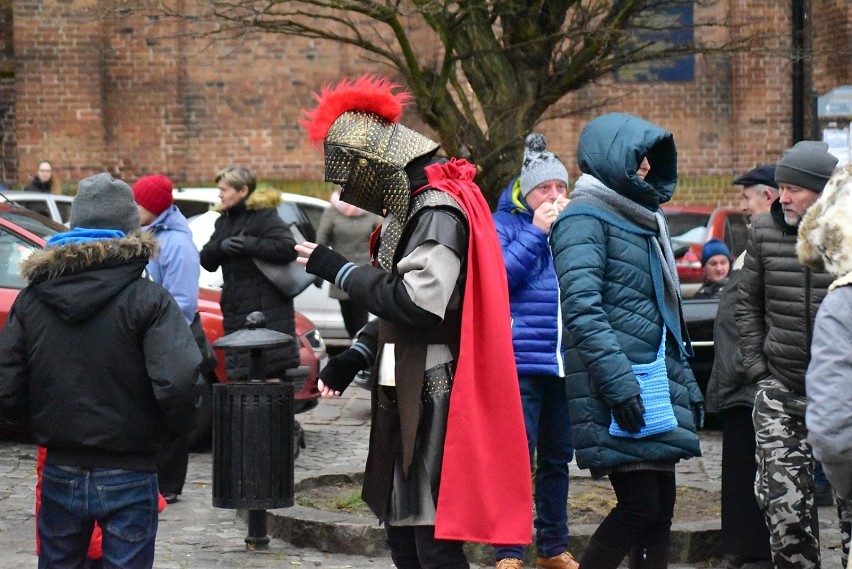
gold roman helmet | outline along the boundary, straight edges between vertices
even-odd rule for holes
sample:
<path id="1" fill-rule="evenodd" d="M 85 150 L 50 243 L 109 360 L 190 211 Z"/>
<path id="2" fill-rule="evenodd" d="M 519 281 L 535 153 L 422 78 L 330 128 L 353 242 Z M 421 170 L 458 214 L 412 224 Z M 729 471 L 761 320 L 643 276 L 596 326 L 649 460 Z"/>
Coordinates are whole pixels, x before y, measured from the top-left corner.
<path id="1" fill-rule="evenodd" d="M 341 200 L 382 216 L 388 210 L 400 219 L 406 219 L 410 198 L 409 180 L 403 168 L 415 158 L 435 152 L 440 147 L 437 143 L 398 123 L 402 108 L 409 98 L 407 93 L 392 93 L 398 87 L 386 79 L 369 76 L 363 76 L 353 82 L 344 80 L 332 88 L 325 88 L 317 97 L 318 105 L 314 110 L 306 112 L 302 124 L 306 127 L 313 142 L 322 142 L 325 153 L 325 180 L 342 186 Z"/>

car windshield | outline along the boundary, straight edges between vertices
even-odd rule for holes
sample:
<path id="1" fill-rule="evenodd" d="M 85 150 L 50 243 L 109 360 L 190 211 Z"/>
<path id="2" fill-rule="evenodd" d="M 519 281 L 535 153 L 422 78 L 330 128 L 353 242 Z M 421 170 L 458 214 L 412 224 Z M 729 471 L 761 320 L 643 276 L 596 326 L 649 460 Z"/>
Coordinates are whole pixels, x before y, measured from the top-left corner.
<path id="1" fill-rule="evenodd" d="M 45 239 L 57 233 L 68 231 L 65 227 L 47 218 L 36 213 L 23 208 L 16 208 L 12 209 L 0 209 L 0 217 L 11 222 L 41 238 Z"/>

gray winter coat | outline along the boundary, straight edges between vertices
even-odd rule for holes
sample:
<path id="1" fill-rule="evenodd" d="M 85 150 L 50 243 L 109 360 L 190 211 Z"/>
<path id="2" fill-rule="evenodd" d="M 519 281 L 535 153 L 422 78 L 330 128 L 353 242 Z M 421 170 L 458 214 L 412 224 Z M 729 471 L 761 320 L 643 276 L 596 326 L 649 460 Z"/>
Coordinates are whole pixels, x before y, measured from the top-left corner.
<path id="1" fill-rule="evenodd" d="M 843 497 L 852 499 L 852 405 L 850 399 L 852 384 L 852 353 L 848 343 L 852 335 L 852 286 L 841 286 L 829 293 L 823 301 L 815 322 L 811 361 L 808 367 L 806 380 L 808 403 L 806 413 L 806 422 L 809 442 L 813 445 L 814 456 L 821 461 L 834 490 Z"/>

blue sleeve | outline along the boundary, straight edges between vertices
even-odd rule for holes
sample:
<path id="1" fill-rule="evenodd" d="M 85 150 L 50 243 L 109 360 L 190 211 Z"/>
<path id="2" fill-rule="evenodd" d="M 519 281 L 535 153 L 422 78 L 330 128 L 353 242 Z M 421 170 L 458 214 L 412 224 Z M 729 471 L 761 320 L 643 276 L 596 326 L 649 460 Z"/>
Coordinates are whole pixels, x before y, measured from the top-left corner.
<path id="1" fill-rule="evenodd" d="M 199 278 L 200 269 L 199 260 L 199 255 L 189 235 L 173 232 L 163 232 L 161 240 L 161 248 L 157 262 L 159 266 L 159 273 L 156 277 L 161 285 L 172 295 L 188 323 L 192 322 L 198 306 Z"/>
<path id="2" fill-rule="evenodd" d="M 548 246 L 548 237 L 546 233 L 524 218 L 510 219 L 516 215 L 505 212 L 498 212 L 494 217 L 495 225 L 501 245 L 508 283 L 508 287 L 510 292 L 533 276 L 537 261 Z"/>

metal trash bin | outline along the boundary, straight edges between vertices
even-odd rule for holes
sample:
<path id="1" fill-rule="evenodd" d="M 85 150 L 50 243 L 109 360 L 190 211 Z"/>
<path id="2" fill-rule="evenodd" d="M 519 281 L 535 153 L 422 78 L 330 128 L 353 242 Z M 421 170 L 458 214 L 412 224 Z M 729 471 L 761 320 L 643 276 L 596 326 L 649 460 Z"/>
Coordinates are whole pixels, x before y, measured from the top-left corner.
<path id="1" fill-rule="evenodd" d="M 213 507 L 248 510 L 249 533 L 245 540 L 248 549 L 263 549 L 270 542 L 266 532 L 266 509 L 289 507 L 294 504 L 294 391 L 292 381 L 287 378 L 265 380 L 262 349 L 297 343 L 293 336 L 264 328 L 265 318 L 259 311 L 247 316 L 245 328 L 214 341 L 213 348 L 248 349 L 250 353 L 248 381 L 215 384 L 213 391 Z"/>
<path id="2" fill-rule="evenodd" d="M 213 462 L 213 507 L 241 509 L 271 509 L 294 506 L 294 481 L 293 386 L 291 382 L 261 383 L 234 382 L 214 385 Z"/>

